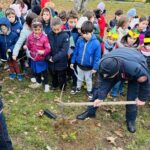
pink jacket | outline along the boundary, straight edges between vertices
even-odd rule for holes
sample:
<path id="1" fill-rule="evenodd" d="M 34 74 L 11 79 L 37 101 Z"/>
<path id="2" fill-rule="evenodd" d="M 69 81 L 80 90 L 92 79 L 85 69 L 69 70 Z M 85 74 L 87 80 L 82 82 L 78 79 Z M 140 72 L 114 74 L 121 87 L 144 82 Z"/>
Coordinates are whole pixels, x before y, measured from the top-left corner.
<path id="1" fill-rule="evenodd" d="M 51 52 L 51 48 L 48 40 L 48 37 L 43 33 L 40 34 L 39 37 L 35 37 L 34 33 L 32 32 L 29 36 L 27 40 L 27 46 L 29 50 L 31 58 L 35 61 L 37 61 L 44 60 L 46 55 L 47 55 Z M 44 52 L 43 56 L 42 54 L 41 56 L 38 52 L 38 50 L 43 50 Z"/>

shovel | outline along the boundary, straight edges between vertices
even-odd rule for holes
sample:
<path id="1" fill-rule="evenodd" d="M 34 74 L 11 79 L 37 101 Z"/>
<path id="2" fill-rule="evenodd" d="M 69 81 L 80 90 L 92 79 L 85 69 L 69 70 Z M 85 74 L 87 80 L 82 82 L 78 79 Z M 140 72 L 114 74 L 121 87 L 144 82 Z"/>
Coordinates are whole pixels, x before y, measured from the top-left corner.
<path id="1" fill-rule="evenodd" d="M 94 104 L 94 102 L 68 102 L 68 103 L 60 101 L 57 101 L 59 106 L 67 106 L 72 107 L 87 106 L 93 106 Z M 110 105 L 136 105 L 136 101 L 119 101 L 117 102 L 101 102 L 102 107 L 103 106 Z"/>

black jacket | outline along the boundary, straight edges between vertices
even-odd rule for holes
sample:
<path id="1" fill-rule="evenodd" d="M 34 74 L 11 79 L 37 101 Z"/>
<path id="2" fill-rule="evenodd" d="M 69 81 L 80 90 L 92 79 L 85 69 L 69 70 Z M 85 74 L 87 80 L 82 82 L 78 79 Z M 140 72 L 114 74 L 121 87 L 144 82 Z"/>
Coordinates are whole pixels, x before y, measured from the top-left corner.
<path id="1" fill-rule="evenodd" d="M 48 38 L 51 46 L 52 51 L 50 55 L 49 55 L 47 59 L 50 59 L 48 58 L 52 57 L 53 63 L 50 63 L 50 68 L 53 70 L 62 71 L 60 70 L 65 70 L 67 67 L 68 60 L 67 55 L 69 48 L 69 35 L 65 32 L 63 32 L 63 31 L 57 34 L 56 34 L 52 31 L 48 34 Z"/>

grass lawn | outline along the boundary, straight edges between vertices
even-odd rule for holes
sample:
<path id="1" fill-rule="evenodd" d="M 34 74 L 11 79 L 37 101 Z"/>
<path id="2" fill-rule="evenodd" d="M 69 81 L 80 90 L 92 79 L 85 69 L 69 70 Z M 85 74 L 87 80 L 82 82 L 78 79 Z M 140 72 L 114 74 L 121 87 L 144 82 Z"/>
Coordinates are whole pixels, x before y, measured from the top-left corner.
<path id="1" fill-rule="evenodd" d="M 150 150 L 150 106 L 146 105 L 145 107 L 139 108 L 139 114 L 137 120 L 137 131 L 135 134 L 131 134 L 126 130 L 125 121 L 125 111 L 124 107 L 103 107 L 97 111 L 97 119 L 91 119 L 84 121 L 78 121 L 74 120 L 77 114 L 85 110 L 85 107 L 67 107 L 63 109 L 57 105 L 55 101 L 60 95 L 60 91 L 44 93 L 42 88 L 34 90 L 27 87 L 30 83 L 29 79 L 26 79 L 22 82 L 16 81 L 10 81 L 7 76 L 8 76 L 8 72 L 2 70 L 0 74 L 0 79 L 3 80 L 3 88 L 2 93 L 4 101 L 4 111 L 6 118 L 10 135 L 12 139 L 15 150 L 44 150 L 49 147 L 53 150 Z M 137 6 L 133 3 L 124 3 L 106 2 L 107 16 L 108 20 L 113 17 L 114 11 L 118 9 L 122 9 L 126 12 L 130 8 Z M 84 88 L 83 92 L 76 95 L 70 95 L 70 84 L 68 84 L 67 90 L 63 94 L 63 101 L 69 102 L 73 101 L 78 102 L 83 101 L 87 102 L 86 92 Z M 68 10 L 73 7 L 73 3 L 68 0 L 54 0 L 57 10 Z M 39 117 L 39 111 L 46 108 L 50 109 L 50 110 L 58 115 L 58 119 L 54 120 L 48 118 L 44 116 Z M 150 9 L 150 5 L 144 5 L 142 8 L 136 7 L 139 15 L 148 15 Z M 96 7 L 98 0 L 90 0 L 88 6 L 91 9 Z M 9 1 L 0 0 L 4 2 L 4 6 L 6 7 Z M 61 119 L 62 113 L 63 112 L 65 119 Z M 124 97 L 119 97 L 119 100 L 124 100 Z"/>

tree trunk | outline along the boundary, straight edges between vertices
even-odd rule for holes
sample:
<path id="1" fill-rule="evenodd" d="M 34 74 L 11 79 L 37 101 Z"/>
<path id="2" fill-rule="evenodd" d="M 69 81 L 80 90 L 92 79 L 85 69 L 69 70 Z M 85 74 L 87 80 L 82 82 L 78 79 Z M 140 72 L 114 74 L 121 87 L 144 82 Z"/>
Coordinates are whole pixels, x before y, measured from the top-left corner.
<path id="1" fill-rule="evenodd" d="M 86 8 L 88 0 L 74 0 L 74 5 L 75 3 L 74 7 L 77 12 L 83 12 L 87 10 L 87 8 Z"/>

